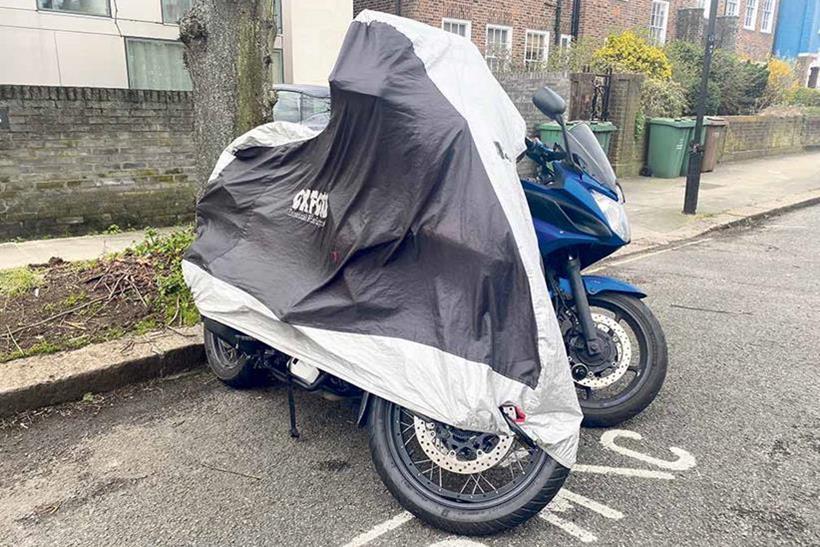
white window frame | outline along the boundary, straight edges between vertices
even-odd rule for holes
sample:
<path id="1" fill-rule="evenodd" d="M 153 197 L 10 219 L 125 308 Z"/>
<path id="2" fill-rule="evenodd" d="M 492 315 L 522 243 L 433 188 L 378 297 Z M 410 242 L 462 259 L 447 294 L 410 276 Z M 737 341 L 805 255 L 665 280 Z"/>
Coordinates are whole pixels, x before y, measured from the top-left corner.
<path id="1" fill-rule="evenodd" d="M 572 44 L 572 34 L 560 34 L 560 49 L 563 50 L 571 48 Z"/>
<path id="2" fill-rule="evenodd" d="M 446 30 L 444 28 L 445 23 L 448 23 L 452 25 L 465 25 L 465 38 L 472 40 L 472 26 L 470 20 L 466 20 L 444 17 L 446 18 L 442 18 L 441 25 L 442 30 Z M 452 33 L 455 34 L 460 36 L 460 34 Z"/>
<path id="3" fill-rule="evenodd" d="M 760 32 L 769 34 L 772 33 L 774 20 L 774 16 L 776 8 L 776 0 L 758 0 L 761 8 L 761 21 Z M 768 16 L 768 24 L 765 24 L 767 19 L 765 19 L 767 12 L 765 8 L 767 1 L 769 6 Z"/>
<path id="4" fill-rule="evenodd" d="M 526 70 L 531 61 L 528 61 L 526 57 L 528 49 L 530 35 L 540 35 L 543 39 L 543 46 L 542 51 L 543 59 L 538 63 L 546 63 L 549 56 L 550 36 L 550 32 L 541 30 L 531 29 L 525 29 L 524 65 Z"/>
<path id="5" fill-rule="evenodd" d="M 758 13 L 759 4 L 759 0 L 748 0 L 744 12 L 744 17 L 743 28 L 747 30 L 755 30 Z M 750 20 L 749 13 L 749 7 L 750 3 L 753 7 L 751 17 L 751 24 L 746 23 Z"/>
<path id="6" fill-rule="evenodd" d="M 503 30 L 507 32 L 506 49 L 508 54 L 511 56 L 513 39 L 513 28 L 509 26 L 494 24 L 487 24 L 485 28 L 485 60 L 488 61 L 488 66 L 490 60 L 496 59 L 495 53 L 491 53 L 489 49 L 488 36 L 490 30 Z"/>
<path id="7" fill-rule="evenodd" d="M 739 12 L 739 4 L 740 4 L 739 0 L 727 0 L 726 5 L 726 16 L 738 16 Z M 730 6 L 734 6 L 734 10 L 730 10 Z"/>
<path id="8" fill-rule="evenodd" d="M 79 16 L 112 18 L 111 0 L 105 0 L 107 11 L 105 14 L 95 13 L 89 13 L 80 11 L 68 10 L 63 10 L 56 8 L 46 8 L 41 6 L 39 0 L 35 0 L 36 8 L 37 11 L 41 11 L 47 13 L 53 13 L 57 14 Z"/>
<path id="9" fill-rule="evenodd" d="M 703 9 L 703 18 L 708 19 L 711 6 L 711 0 L 698 0 L 697 7 Z M 667 18 L 668 20 L 668 15 Z"/>
<path id="10" fill-rule="evenodd" d="M 652 0 L 651 4 L 649 28 L 651 37 L 653 30 L 659 30 L 660 34 L 656 42 L 659 46 L 665 44 L 668 30 L 669 12 L 669 1 L 665 0 Z M 662 6 L 662 25 L 659 27 L 652 26 L 654 13 L 656 5 Z"/>

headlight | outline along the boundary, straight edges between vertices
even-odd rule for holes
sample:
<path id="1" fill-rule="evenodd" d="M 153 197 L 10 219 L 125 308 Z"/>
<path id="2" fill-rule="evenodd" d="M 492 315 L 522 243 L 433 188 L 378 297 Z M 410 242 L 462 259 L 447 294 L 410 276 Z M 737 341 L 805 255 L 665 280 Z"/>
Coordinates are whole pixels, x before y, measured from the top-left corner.
<path id="1" fill-rule="evenodd" d="M 599 192 L 592 190 L 591 193 L 596 203 L 603 213 L 611 229 L 624 241 L 629 242 L 631 236 L 629 223 L 625 209 L 624 203 L 614 200 Z"/>

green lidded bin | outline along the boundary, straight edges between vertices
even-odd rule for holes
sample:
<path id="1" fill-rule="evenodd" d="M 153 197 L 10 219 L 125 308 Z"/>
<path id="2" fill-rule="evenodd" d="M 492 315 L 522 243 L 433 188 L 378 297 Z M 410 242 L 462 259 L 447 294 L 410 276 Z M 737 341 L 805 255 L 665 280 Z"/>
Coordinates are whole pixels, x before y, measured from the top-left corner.
<path id="1" fill-rule="evenodd" d="M 615 125 L 607 121 L 589 121 L 591 122 L 586 122 L 595 135 L 605 153 L 609 154 L 610 149 L 611 135 L 618 129 Z"/>
<path id="2" fill-rule="evenodd" d="M 694 125 L 694 120 L 678 118 L 649 118 L 649 141 L 647 162 L 653 176 L 663 178 L 674 178 L 679 176 L 688 143 L 691 137 L 691 132 Z"/>
<path id="3" fill-rule="evenodd" d="M 559 124 L 555 122 L 541 123 L 537 128 L 539 133 L 539 137 L 542 143 L 546 145 L 548 148 L 553 149 L 555 144 L 558 143 L 563 148 L 564 144 L 561 129 Z M 568 130 L 572 125 L 572 121 L 566 125 Z"/>

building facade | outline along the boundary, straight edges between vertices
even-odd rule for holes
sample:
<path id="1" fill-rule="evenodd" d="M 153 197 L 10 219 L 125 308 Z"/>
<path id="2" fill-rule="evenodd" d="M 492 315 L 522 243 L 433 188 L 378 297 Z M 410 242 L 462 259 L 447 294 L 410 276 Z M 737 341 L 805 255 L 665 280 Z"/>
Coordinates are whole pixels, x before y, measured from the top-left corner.
<path id="1" fill-rule="evenodd" d="M 354 0 L 354 16 L 365 8 L 399 15 L 420 21 L 470 38 L 485 55 L 489 65 L 496 70 L 504 66 L 516 69 L 525 68 L 533 69 L 543 68 L 552 52 L 566 46 L 571 39 L 571 2 L 564 0 L 503 0 L 485 1 L 463 0 Z"/>
<path id="2" fill-rule="evenodd" d="M 179 40 L 178 19 L 190 8 L 191 0 L 0 0 L 0 84 L 176 90 L 189 90 L 191 84 L 182 60 L 183 47 Z M 276 0 L 278 32 L 272 68 L 275 81 L 290 83 L 326 83 L 352 15 L 352 0 L 326 0 L 306 2 L 297 0 Z"/>
<path id="3" fill-rule="evenodd" d="M 550 54 L 577 40 L 601 42 L 608 36 L 628 29 L 644 31 L 651 41 L 660 45 L 677 38 L 699 41 L 703 39 L 708 13 L 708 0 L 397 0 L 354 0 L 354 15 L 365 8 L 401 15 L 469 37 L 485 55 L 491 68 L 498 68 L 500 57 L 508 57 L 513 67 L 533 68 L 542 66 Z M 721 36 L 720 45 L 750 59 L 763 61 L 771 54 L 773 31 L 777 17 L 778 0 L 718 0 L 718 29 Z"/>
<path id="4" fill-rule="evenodd" d="M 778 57 L 794 61 L 803 84 L 813 88 L 820 88 L 820 0 L 781 0 L 782 4 L 780 9 L 781 15 L 777 23 L 773 53 Z"/>

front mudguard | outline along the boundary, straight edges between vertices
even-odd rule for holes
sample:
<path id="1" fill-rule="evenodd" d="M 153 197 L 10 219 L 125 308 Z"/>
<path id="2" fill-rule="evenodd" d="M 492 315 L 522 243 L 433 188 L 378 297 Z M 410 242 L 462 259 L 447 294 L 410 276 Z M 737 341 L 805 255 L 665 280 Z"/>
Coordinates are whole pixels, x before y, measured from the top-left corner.
<path id="1" fill-rule="evenodd" d="M 640 291 L 637 287 L 623 281 L 611 277 L 594 275 L 583 275 L 582 277 L 587 294 L 591 296 L 608 292 L 619 293 L 631 295 L 641 299 L 647 296 L 644 292 Z M 559 287 L 561 292 L 572 295 L 571 287 L 568 279 L 563 277 L 559 279 Z"/>

